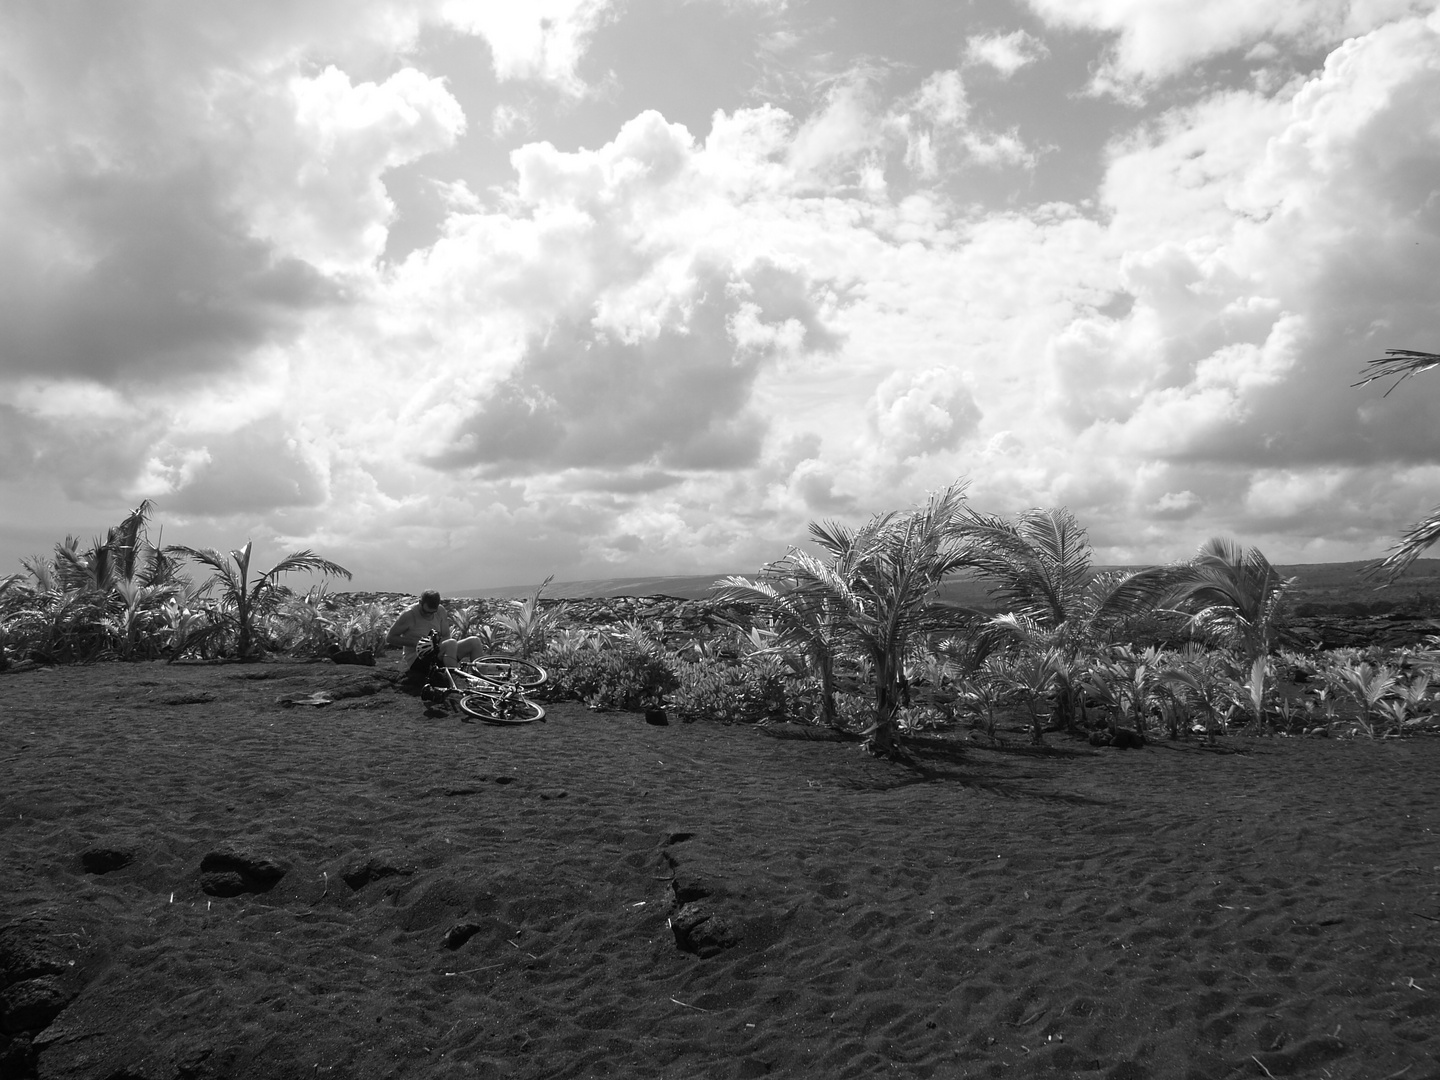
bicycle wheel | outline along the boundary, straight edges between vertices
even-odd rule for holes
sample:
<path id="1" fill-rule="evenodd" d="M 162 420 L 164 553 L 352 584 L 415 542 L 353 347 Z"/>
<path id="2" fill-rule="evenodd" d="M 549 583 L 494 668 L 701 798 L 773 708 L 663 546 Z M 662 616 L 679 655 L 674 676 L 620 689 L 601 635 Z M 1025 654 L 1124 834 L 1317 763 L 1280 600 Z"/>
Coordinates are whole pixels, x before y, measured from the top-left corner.
<path id="1" fill-rule="evenodd" d="M 472 661 L 469 666 L 477 676 L 498 684 L 508 684 L 528 688 L 534 688 L 546 682 L 548 677 L 544 669 L 531 662 L 517 658 L 499 655 L 489 655 Z"/>
<path id="2" fill-rule="evenodd" d="M 508 724 L 523 724 L 545 719 L 545 710 L 538 704 L 520 696 L 493 696 L 476 692 L 461 695 L 458 702 L 461 711 L 472 717 L 489 723 Z"/>

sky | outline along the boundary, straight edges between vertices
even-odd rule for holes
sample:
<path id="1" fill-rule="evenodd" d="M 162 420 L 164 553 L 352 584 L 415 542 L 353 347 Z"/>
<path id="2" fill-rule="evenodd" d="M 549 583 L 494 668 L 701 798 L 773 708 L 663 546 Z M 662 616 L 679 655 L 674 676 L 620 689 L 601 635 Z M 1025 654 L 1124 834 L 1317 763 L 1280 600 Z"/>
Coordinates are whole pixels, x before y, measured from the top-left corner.
<path id="1" fill-rule="evenodd" d="M 758 571 L 825 519 L 856 524 L 960 480 L 983 512 L 1066 505 L 1088 529 L 1098 564 L 1182 560 L 1213 535 L 1260 547 L 1277 564 L 1374 558 L 1440 500 L 1440 375 L 1354 389 L 1362 364 L 1392 348 L 1440 350 L 1440 0 L 834 0 L 250 0 L 246 4 L 7 0 L 0 12 L 0 575 L 72 533 L 86 542 L 150 499 L 153 540 L 227 550 L 253 538 L 260 567 L 307 547 L 352 569 L 355 589 L 463 590 L 557 579 Z"/>

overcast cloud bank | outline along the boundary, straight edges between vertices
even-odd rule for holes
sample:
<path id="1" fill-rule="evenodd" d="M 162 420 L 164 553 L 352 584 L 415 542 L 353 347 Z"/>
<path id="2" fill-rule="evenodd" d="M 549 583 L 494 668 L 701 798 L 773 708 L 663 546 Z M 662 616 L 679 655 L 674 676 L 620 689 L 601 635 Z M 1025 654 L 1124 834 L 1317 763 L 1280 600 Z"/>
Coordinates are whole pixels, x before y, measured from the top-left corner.
<path id="1" fill-rule="evenodd" d="M 752 570 L 801 538 L 806 520 L 900 508 L 963 475 L 987 511 L 1065 504 L 1088 526 L 1102 563 L 1182 558 L 1215 533 L 1260 545 L 1276 563 L 1369 558 L 1440 497 L 1440 386 L 1350 389 L 1359 365 L 1389 347 L 1440 348 L 1440 17 L 1432 3 L 1310 1 L 1276 5 L 1033 0 L 955 34 L 944 65 L 821 48 L 804 4 L 721 4 L 740 33 L 736 70 L 767 44 L 749 101 L 715 106 L 704 130 L 669 117 L 665 99 L 573 138 L 587 112 L 624 97 L 627 71 L 587 67 L 598 42 L 647 32 L 633 8 L 596 0 L 541 5 L 433 4 L 198 5 L 182 20 L 160 5 L 15 4 L 0 15 L 0 174 L 0 491 L 4 561 L 42 549 L 68 530 L 99 531 L 145 497 L 156 501 L 167 541 L 314 548 L 357 571 L 357 587 L 469 587 L 558 577 Z M 1021 114 L 1029 101 L 1114 117 L 1057 140 Z M 1031 197 L 1051 176 L 1092 171 L 1098 182 L 1066 199 Z"/>

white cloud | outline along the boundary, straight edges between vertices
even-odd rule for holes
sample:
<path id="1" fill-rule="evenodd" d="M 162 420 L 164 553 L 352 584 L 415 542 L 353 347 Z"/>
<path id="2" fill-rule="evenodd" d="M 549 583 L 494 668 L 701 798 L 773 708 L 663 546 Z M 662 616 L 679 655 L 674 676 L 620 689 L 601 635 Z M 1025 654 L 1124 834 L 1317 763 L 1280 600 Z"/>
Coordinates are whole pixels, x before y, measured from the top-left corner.
<path id="1" fill-rule="evenodd" d="M 1426 332 L 1421 280 L 1440 254 L 1440 210 L 1432 178 L 1440 173 L 1440 17 L 1395 23 L 1344 45 L 1286 102 L 1250 94 L 1222 94 L 1168 116 L 1151 141 L 1119 147 L 1104 189 L 1111 215 L 1108 241 L 1120 246 L 1119 288 L 1131 303 L 1123 317 L 1081 314 L 1047 344 L 1049 401 L 1067 417 L 1080 451 L 1119 462 L 1129 456 L 1156 464 L 1145 476 L 1158 495 L 1136 495 L 1156 525 L 1189 507 L 1163 493 L 1184 492 L 1234 531 L 1291 536 L 1345 533 L 1372 538 L 1392 531 L 1424 507 L 1381 509 L 1376 493 L 1389 490 L 1387 458 L 1433 452 L 1433 406 L 1383 410 L 1348 386 L 1359 363 L 1388 345 Z"/>
<path id="2" fill-rule="evenodd" d="M 284 114 L 268 117 L 273 127 L 249 148 L 253 157 L 241 166 L 235 198 L 256 235 L 329 276 L 366 270 L 383 253 L 394 208 L 381 179 L 384 171 L 453 145 L 466 128 L 463 111 L 441 82 L 404 68 L 383 82 L 352 85 L 349 76 L 332 66 L 313 78 L 295 75 L 288 84 L 292 101 L 272 104 L 291 106 Z M 229 101 L 225 113 L 233 119 L 245 116 L 245 105 Z"/>
<path id="3" fill-rule="evenodd" d="M 933 367 L 916 373 L 896 372 L 880 384 L 871 400 L 871 422 L 886 452 L 901 460 L 958 448 L 962 439 L 977 431 L 981 414 L 964 376 L 953 368 Z"/>
<path id="4" fill-rule="evenodd" d="M 974 35 L 966 40 L 966 61 L 971 64 L 988 66 L 1007 79 L 1022 68 L 1046 57 L 1049 51 L 1043 43 L 1020 28 L 1007 34 Z"/>
<path id="5" fill-rule="evenodd" d="M 1051 24 L 1106 32 L 1117 36 L 1113 54 L 1099 82 L 1122 88 L 1136 81 L 1149 82 L 1177 74 L 1199 62 L 1221 53 L 1279 41 L 1304 50 L 1336 45 L 1350 35 L 1361 35 L 1410 13 L 1434 11 L 1434 0 L 1272 0 L 1263 4 L 1245 0 L 1027 0 L 1031 7 Z"/>
<path id="6" fill-rule="evenodd" d="M 912 111 L 937 127 L 957 127 L 965 121 L 969 112 L 969 106 L 960 74 L 953 70 L 936 71 L 928 76 L 913 97 Z"/>
<path id="7" fill-rule="evenodd" d="M 491 49 L 494 72 L 500 80 L 539 79 L 575 96 L 587 89 L 577 70 L 591 35 L 611 15 L 611 0 L 527 0 L 523 4 L 504 0 L 443 0 L 439 7 L 442 17 L 456 28 L 485 38 Z"/>
<path id="8" fill-rule="evenodd" d="M 1292 553 L 1362 554 L 1430 504 L 1440 397 L 1350 391 L 1357 365 L 1387 346 L 1426 346 L 1440 255 L 1440 18 L 1388 22 L 1337 48 L 1322 71 L 1276 95 L 1229 90 L 1178 106 L 1110 147 L 1095 204 L 958 208 L 948 196 L 969 169 L 1030 163 L 1017 134 L 987 130 L 959 71 L 933 71 L 897 101 L 881 100 L 877 80 L 842 80 L 809 115 L 763 106 L 715 113 L 707 139 L 648 111 L 594 138 L 534 141 L 513 151 L 507 184 L 449 174 L 429 184 L 444 200 L 440 237 L 393 266 L 378 260 L 393 213 L 387 173 L 464 142 L 463 93 L 416 60 L 416 35 L 441 9 L 313 8 L 289 38 L 257 16 L 232 35 L 169 35 L 142 22 L 113 29 L 152 37 L 149 48 L 71 50 L 59 22 L 0 37 L 4 65 L 26 95 L 0 95 L 0 131 L 19 152 L 0 160 L 0 341 L 0 496 L 54 489 L 90 506 L 155 495 L 175 541 L 316 547 L 387 584 L 424 577 L 456 586 L 570 574 L 755 568 L 800 535 L 806 519 L 900 507 L 967 473 L 976 503 L 999 512 L 1065 502 L 1087 523 L 1106 560 L 1182 556 L 1213 531 Z M 576 89 L 578 56 L 605 8 L 569 5 L 544 34 L 446 12 L 501 42 L 496 71 Z M 1161 43 L 1142 72 L 1172 71 L 1185 49 Z M 1086 0 L 1088 18 L 1123 14 L 1139 27 L 1141 9 Z M 571 34 L 553 63 L 545 34 Z M 469 126 L 494 124 L 493 100 Z"/>

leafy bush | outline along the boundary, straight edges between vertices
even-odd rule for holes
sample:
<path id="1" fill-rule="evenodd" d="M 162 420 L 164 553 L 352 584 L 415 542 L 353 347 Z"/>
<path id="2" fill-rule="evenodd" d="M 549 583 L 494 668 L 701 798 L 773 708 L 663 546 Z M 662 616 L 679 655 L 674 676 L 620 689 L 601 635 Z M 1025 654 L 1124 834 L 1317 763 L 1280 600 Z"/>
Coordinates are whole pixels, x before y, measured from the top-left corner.
<path id="1" fill-rule="evenodd" d="M 335 616 L 337 632 L 342 647 L 356 651 L 371 650 L 378 653 L 383 650 L 388 629 L 404 608 L 399 605 L 388 605 L 378 602 L 338 608 Z"/>
<path id="2" fill-rule="evenodd" d="M 333 606 L 324 586 L 322 585 L 302 595 L 291 594 L 283 597 L 264 631 L 257 625 L 257 634 L 268 639 L 268 643 L 281 652 L 293 655 L 322 656 L 330 646 L 338 643 L 337 627 L 333 617 Z M 281 594 L 290 592 L 281 588 Z"/>
<path id="3" fill-rule="evenodd" d="M 622 641 L 606 648 L 556 648 L 543 653 L 536 659 L 549 672 L 552 694 L 561 697 L 577 698 L 594 707 L 617 709 L 640 710 L 659 704 L 676 687 L 676 678 L 662 658 L 651 654 L 628 642 Z"/>
<path id="4" fill-rule="evenodd" d="M 796 676 L 782 660 L 772 655 L 753 654 L 738 661 L 682 661 L 675 663 L 677 685 L 668 698 L 671 707 L 681 718 L 753 723 L 779 719 L 816 723 L 819 712 L 820 696 L 818 681 Z"/>

